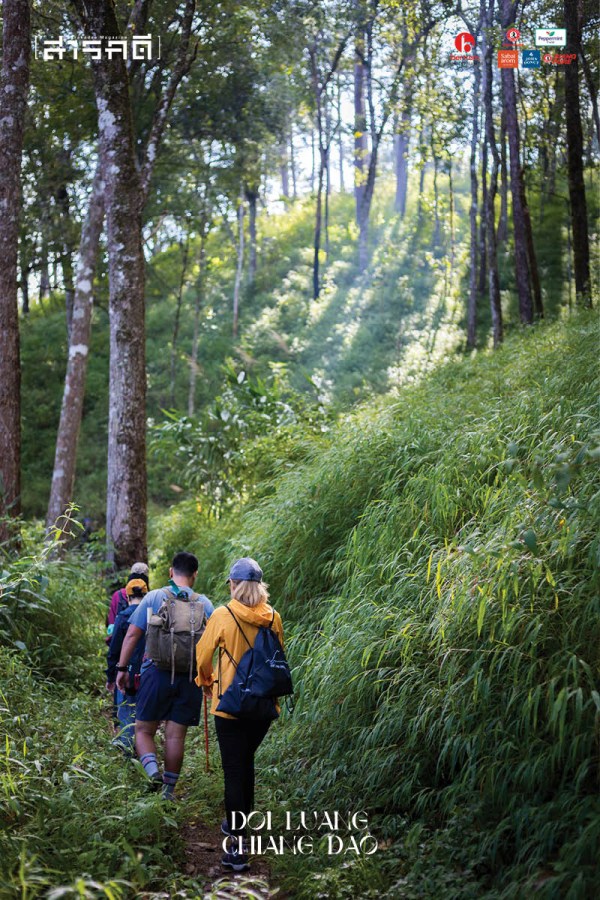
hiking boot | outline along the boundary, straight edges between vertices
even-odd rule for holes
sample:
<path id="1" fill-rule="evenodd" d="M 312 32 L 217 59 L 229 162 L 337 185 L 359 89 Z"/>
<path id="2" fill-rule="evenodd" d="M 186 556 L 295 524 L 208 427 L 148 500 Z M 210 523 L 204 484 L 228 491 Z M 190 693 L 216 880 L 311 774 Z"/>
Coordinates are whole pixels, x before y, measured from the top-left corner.
<path id="1" fill-rule="evenodd" d="M 249 863 L 247 854 L 240 854 L 234 850 L 234 851 L 226 853 L 222 858 L 221 863 L 223 867 L 231 869 L 236 872 L 241 872 L 249 869 Z"/>
<path id="2" fill-rule="evenodd" d="M 162 790 L 163 786 L 163 782 L 162 775 L 158 772 L 151 776 L 148 780 L 148 791 L 156 793 Z"/>
<path id="3" fill-rule="evenodd" d="M 229 827 L 227 819 L 226 819 L 222 821 L 221 826 L 221 830 L 222 834 L 229 837 L 233 836 L 233 833 Z"/>

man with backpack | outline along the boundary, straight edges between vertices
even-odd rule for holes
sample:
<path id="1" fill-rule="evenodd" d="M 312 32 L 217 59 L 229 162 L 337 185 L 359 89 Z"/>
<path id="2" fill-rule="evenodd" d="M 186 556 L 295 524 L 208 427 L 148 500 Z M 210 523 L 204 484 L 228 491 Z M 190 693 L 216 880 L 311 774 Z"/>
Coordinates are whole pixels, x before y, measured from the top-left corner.
<path id="1" fill-rule="evenodd" d="M 146 659 L 142 666 L 140 686 L 137 696 L 135 731 L 136 751 L 146 773 L 156 789 L 162 787 L 164 799 L 172 799 L 182 765 L 187 727 L 199 725 L 203 691 L 195 683 L 195 647 L 214 608 L 208 598 L 194 593 L 192 589 L 198 570 L 198 560 L 193 554 L 183 551 L 173 557 L 168 586 L 148 593 L 132 615 L 117 667 L 117 687 L 123 691 L 129 683 L 128 665 L 139 641 L 146 635 Z M 156 756 L 155 735 L 161 721 L 165 721 L 164 760 L 164 774 L 160 775 Z"/>
<path id="2" fill-rule="evenodd" d="M 122 750 L 127 758 L 132 758 L 134 750 L 135 696 L 139 687 L 140 671 L 144 654 L 145 639 L 139 641 L 129 661 L 128 669 L 129 684 L 124 693 L 115 688 L 116 670 L 124 639 L 130 623 L 131 617 L 147 591 L 147 582 L 141 578 L 130 578 L 126 586 L 127 606 L 119 612 L 116 618 L 107 655 L 107 690 L 114 692 L 117 708 L 118 733 L 112 742 L 114 746 Z"/>

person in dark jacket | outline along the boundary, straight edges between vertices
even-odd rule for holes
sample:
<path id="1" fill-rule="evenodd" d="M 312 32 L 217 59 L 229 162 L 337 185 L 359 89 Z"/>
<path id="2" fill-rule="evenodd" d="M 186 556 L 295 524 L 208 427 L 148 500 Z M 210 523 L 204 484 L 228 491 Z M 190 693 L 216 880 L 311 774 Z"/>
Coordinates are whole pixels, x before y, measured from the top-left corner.
<path id="1" fill-rule="evenodd" d="M 140 641 L 128 663 L 129 684 L 123 692 L 116 687 L 117 667 L 124 639 L 129 626 L 131 617 L 147 591 L 147 584 L 143 578 L 134 578 L 129 580 L 125 588 L 128 605 L 117 614 L 107 654 L 106 687 L 108 691 L 114 692 L 117 710 L 118 732 L 112 744 L 122 750 L 127 757 L 133 757 L 135 750 L 135 697 L 137 693 L 140 671 L 145 649 L 145 640 Z"/>

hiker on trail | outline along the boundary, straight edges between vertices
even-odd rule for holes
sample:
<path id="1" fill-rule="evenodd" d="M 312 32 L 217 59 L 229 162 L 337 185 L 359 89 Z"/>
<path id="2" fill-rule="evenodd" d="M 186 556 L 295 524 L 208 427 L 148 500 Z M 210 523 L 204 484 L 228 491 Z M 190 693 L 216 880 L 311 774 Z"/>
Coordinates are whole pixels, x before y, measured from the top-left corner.
<path id="1" fill-rule="evenodd" d="M 128 608 L 129 603 L 126 586 L 117 590 L 112 595 L 109 609 L 106 620 L 107 632 L 106 643 L 110 644 L 112 634 L 114 626 L 118 613 Z M 142 562 L 137 562 L 132 565 L 129 577 L 128 582 L 134 579 L 141 579 L 145 582 L 147 590 L 149 587 L 149 570 L 147 565 Z"/>
<path id="2" fill-rule="evenodd" d="M 129 685 L 123 693 L 115 687 L 117 673 L 116 669 L 119 659 L 124 639 L 129 626 L 131 617 L 148 590 L 146 581 L 141 578 L 130 578 L 126 586 L 128 604 L 127 608 L 118 613 L 107 654 L 106 688 L 115 694 L 119 730 L 112 742 L 114 746 L 122 750 L 127 758 L 131 758 L 134 754 L 135 697 L 139 686 L 140 673 L 145 647 L 145 639 L 139 641 L 129 661 L 128 669 L 129 677 Z"/>
<path id="3" fill-rule="evenodd" d="M 128 666 L 138 642 L 146 635 L 146 659 L 142 665 L 140 685 L 137 695 L 135 727 L 135 745 L 137 754 L 154 789 L 161 789 L 164 799 L 172 799 L 183 761 L 185 740 L 188 727 L 199 725 L 203 691 L 195 683 L 195 645 L 214 609 L 208 598 L 191 591 L 198 573 L 198 559 L 191 553 L 183 551 L 176 554 L 169 572 L 170 580 L 167 586 L 147 593 L 131 617 L 117 667 L 117 687 L 123 692 L 129 683 Z M 164 773 L 160 775 L 156 756 L 155 735 L 161 721 L 165 721 L 164 752 Z"/>
<path id="4" fill-rule="evenodd" d="M 228 850 L 222 858 L 222 865 L 235 871 L 248 869 L 248 858 L 244 844 L 245 830 L 240 812 L 246 815 L 254 809 L 255 768 L 254 763 L 255 753 L 266 735 L 272 720 L 278 717 L 279 708 L 275 699 L 261 697 L 250 710 L 242 709 L 242 701 L 235 694 L 234 674 L 239 676 L 243 666 L 242 659 L 250 647 L 254 650 L 247 657 L 257 656 L 258 634 L 264 629 L 274 634 L 289 677 L 289 668 L 283 656 L 283 629 L 280 616 L 268 603 L 269 595 L 260 566 L 252 558 L 242 558 L 233 564 L 229 572 L 230 603 L 217 609 L 211 618 L 196 649 L 198 674 L 197 680 L 212 697 L 211 707 L 224 771 L 226 819 L 220 829 L 232 839 L 227 844 Z M 213 654 L 219 648 L 217 671 L 213 673 Z M 237 712 L 238 716 L 222 711 L 222 705 Z M 288 690 L 282 689 L 280 694 L 291 693 L 291 678 Z"/>
<path id="5" fill-rule="evenodd" d="M 111 598 L 109 610 L 106 618 L 107 634 L 105 639 L 108 646 L 110 644 L 112 635 L 117 615 L 128 607 L 129 603 L 126 586 L 114 592 Z M 147 589 L 149 586 L 149 570 L 147 565 L 142 562 L 137 562 L 132 565 L 130 574 L 127 583 L 135 579 L 141 579 L 145 582 Z M 115 686 L 113 694 L 113 703 L 112 714 L 113 724 L 117 732 L 121 729 L 121 725 L 118 714 L 118 707 L 117 690 Z"/>

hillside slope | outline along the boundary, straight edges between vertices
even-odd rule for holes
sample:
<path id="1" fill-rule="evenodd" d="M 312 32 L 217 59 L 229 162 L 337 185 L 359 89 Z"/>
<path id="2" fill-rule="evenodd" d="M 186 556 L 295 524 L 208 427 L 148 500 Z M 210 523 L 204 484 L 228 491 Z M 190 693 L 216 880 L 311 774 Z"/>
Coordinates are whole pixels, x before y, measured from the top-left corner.
<path id="1" fill-rule="evenodd" d="M 344 869 L 340 876 L 362 898 L 372 886 L 390 896 L 481 896 L 587 897 L 598 875 L 596 850 L 600 837 L 597 728 L 600 708 L 599 475 L 597 315 L 583 312 L 565 321 L 533 328 L 511 338 L 502 351 L 442 366 L 421 384 L 363 408 L 338 426 L 307 462 L 275 480 L 271 497 L 211 528 L 189 505 L 154 522 L 155 550 L 165 556 L 183 542 L 200 553 L 203 586 L 211 582 L 218 600 L 228 560 L 247 552 L 259 558 L 292 638 L 287 643 L 297 682 L 296 711 L 275 729 L 266 755 L 276 774 L 267 803 L 277 797 L 290 809 L 367 809 L 377 834 L 391 842 L 391 848 L 369 864 Z M 316 896 L 308 860 L 287 863 L 295 897 Z"/>

